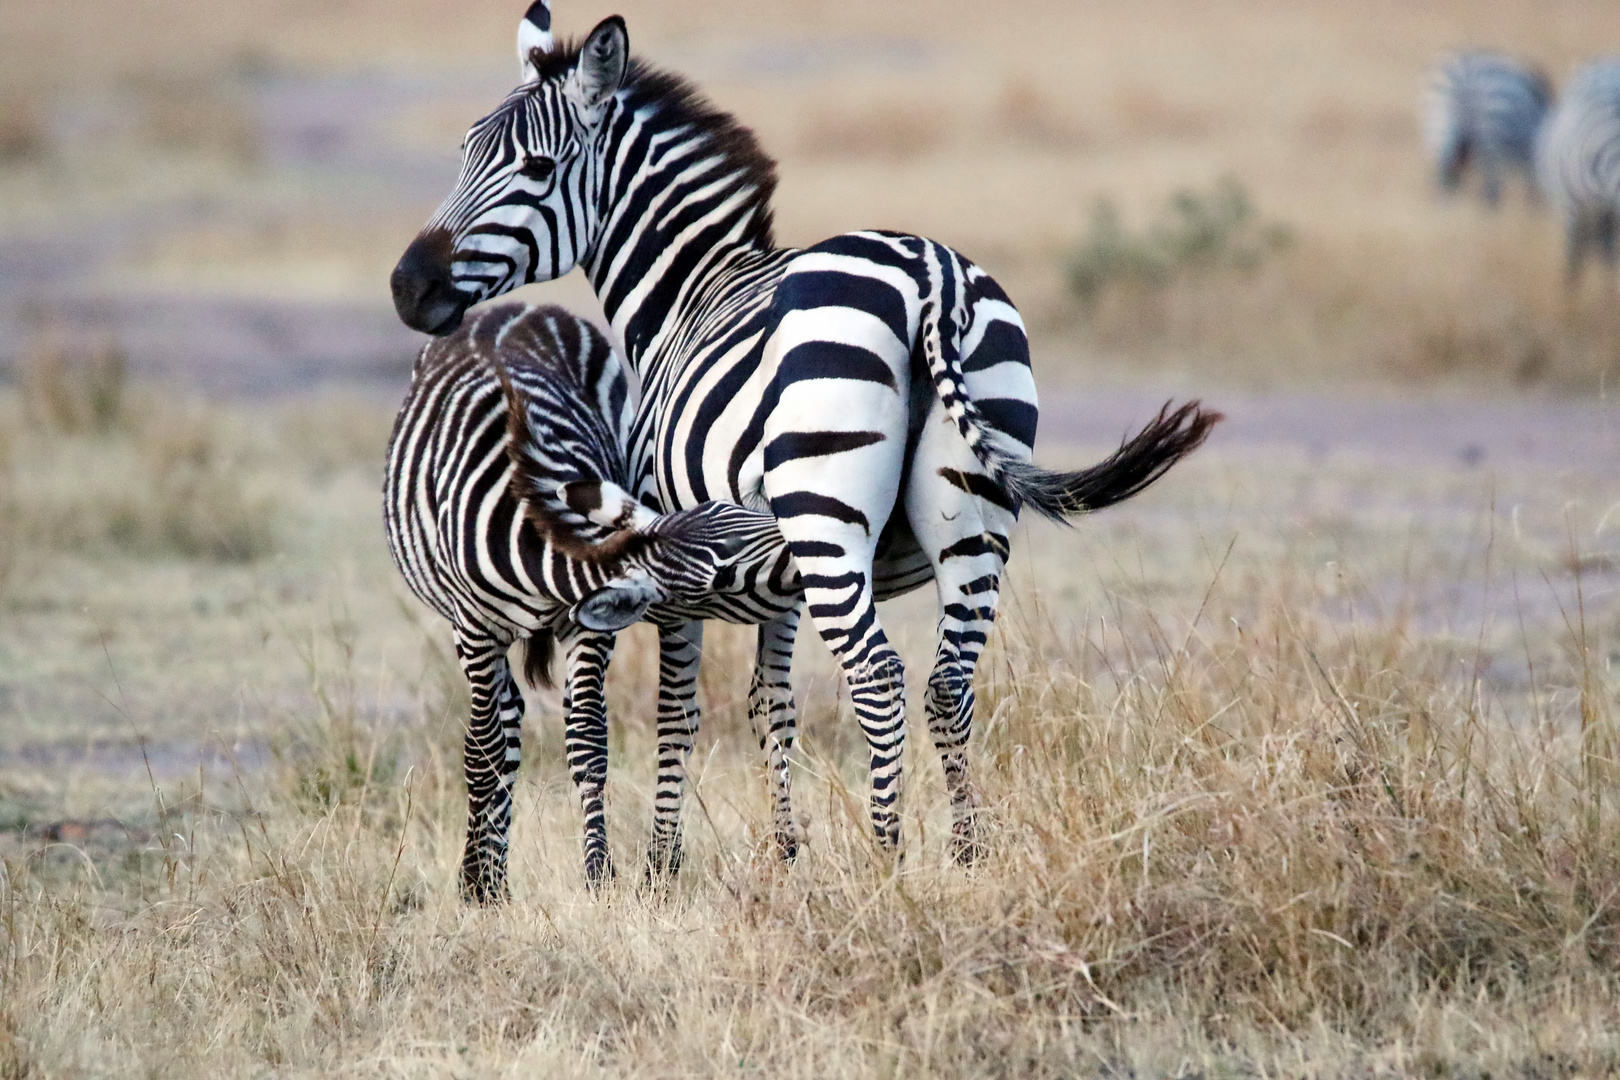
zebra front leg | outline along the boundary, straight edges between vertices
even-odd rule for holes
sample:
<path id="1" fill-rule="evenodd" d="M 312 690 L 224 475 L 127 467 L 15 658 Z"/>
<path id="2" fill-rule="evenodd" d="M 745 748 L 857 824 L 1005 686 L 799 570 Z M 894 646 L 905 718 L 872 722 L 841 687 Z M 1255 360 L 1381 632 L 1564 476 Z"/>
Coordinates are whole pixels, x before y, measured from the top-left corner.
<path id="1" fill-rule="evenodd" d="M 1494 210 L 1498 207 L 1501 195 L 1503 166 L 1494 156 L 1485 158 L 1481 163 L 1482 183 L 1482 193 L 1487 206 Z"/>
<path id="2" fill-rule="evenodd" d="M 520 762 L 524 700 L 512 676 L 505 652 L 510 643 L 501 641 L 478 629 L 457 627 L 456 651 L 470 686 L 472 706 L 464 743 L 464 772 L 468 795 L 468 827 L 461 872 L 460 892 L 464 902 L 488 905 L 508 900 L 507 859 L 512 806 L 512 789 Z"/>
<path id="3" fill-rule="evenodd" d="M 564 700 L 564 750 L 570 773 L 579 795 L 583 816 L 583 850 L 586 884 L 594 891 L 615 874 L 608 844 L 605 813 L 605 788 L 608 762 L 607 721 L 604 685 L 606 672 L 616 642 L 613 634 L 585 632 L 567 642 Z"/>
<path id="4" fill-rule="evenodd" d="M 681 809 L 688 760 L 701 717 L 696 692 L 702 649 L 702 622 L 696 621 L 660 628 L 660 673 L 657 724 L 658 773 L 656 783 L 652 835 L 648 851 L 647 880 L 678 872 L 681 862 Z"/>
<path id="5" fill-rule="evenodd" d="M 759 627 L 756 660 L 749 697 L 749 713 L 751 725 L 765 755 L 774 804 L 774 834 L 779 855 L 786 862 L 797 857 L 800 842 L 791 802 L 790 756 L 796 737 L 796 709 L 791 686 L 791 664 L 800 611 L 796 608 Z"/>

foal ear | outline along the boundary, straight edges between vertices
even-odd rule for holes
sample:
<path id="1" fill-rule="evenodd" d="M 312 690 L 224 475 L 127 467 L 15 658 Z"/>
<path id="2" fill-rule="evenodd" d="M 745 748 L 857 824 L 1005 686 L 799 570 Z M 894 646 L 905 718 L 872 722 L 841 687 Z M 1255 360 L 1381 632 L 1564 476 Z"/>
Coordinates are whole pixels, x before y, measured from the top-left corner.
<path id="1" fill-rule="evenodd" d="M 646 577 L 618 579 L 597 590 L 576 604 L 571 613 L 574 620 L 586 629 L 597 631 L 616 632 L 639 620 L 653 603 L 664 598 L 661 591 Z"/>
<path id="2" fill-rule="evenodd" d="M 600 22 L 589 34 L 581 48 L 576 78 L 579 98 L 586 108 L 593 108 L 601 104 L 619 90 L 628 66 L 628 34 L 624 19 L 616 14 Z"/>
<path id="3" fill-rule="evenodd" d="M 536 49 L 548 53 L 552 51 L 554 40 L 551 31 L 550 0 L 535 0 L 528 9 L 518 28 L 517 37 L 517 51 L 524 84 L 533 81 L 539 76 L 530 56 Z"/>

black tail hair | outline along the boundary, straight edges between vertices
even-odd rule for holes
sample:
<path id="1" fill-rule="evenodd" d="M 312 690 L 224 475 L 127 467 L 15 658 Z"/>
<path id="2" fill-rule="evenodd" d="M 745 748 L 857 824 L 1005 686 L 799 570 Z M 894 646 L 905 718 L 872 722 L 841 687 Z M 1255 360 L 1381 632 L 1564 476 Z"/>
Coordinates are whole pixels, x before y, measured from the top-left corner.
<path id="1" fill-rule="evenodd" d="M 1091 512 L 1125 500 L 1145 489 L 1204 442 L 1213 426 L 1225 417 L 1219 412 L 1206 411 L 1196 399 L 1172 410 L 1170 401 L 1162 407 L 1156 418 L 1102 462 L 1083 470 L 1068 472 L 1049 471 L 1026 462 L 1002 460 L 997 479 L 1014 499 L 1053 520 L 1064 522 L 1071 516 Z"/>
<path id="2" fill-rule="evenodd" d="M 550 689 L 554 686 L 551 667 L 556 641 L 554 633 L 549 629 L 540 629 L 523 640 L 523 673 L 525 679 L 531 687 Z"/>

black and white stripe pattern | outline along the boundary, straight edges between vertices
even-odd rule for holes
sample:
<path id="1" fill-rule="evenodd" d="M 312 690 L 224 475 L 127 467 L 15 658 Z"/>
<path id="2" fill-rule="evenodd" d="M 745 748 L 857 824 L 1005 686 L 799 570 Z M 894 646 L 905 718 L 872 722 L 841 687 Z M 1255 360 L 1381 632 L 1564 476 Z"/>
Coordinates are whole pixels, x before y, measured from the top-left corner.
<path id="1" fill-rule="evenodd" d="M 1577 283 L 1585 260 L 1594 251 L 1611 270 L 1617 262 L 1616 230 L 1620 222 L 1620 57 L 1595 61 L 1575 73 L 1544 127 L 1538 145 L 1538 173 L 1543 191 L 1564 222 L 1567 241 L 1566 281 Z"/>
<path id="2" fill-rule="evenodd" d="M 1433 68 L 1424 100 L 1423 119 L 1426 145 L 1433 160 L 1439 185 L 1447 191 L 1458 189 L 1470 169 L 1478 170 L 1485 200 L 1493 206 L 1498 202 L 1506 175 L 1516 173 L 1529 185 L 1535 184 L 1535 149 L 1537 134 L 1552 102 L 1551 86 L 1544 74 L 1513 58 L 1494 52 L 1470 51 L 1445 55 Z"/>
<path id="3" fill-rule="evenodd" d="M 929 727 L 945 766 L 960 858 L 974 854 L 974 794 L 964 753 L 973 715 L 973 672 L 993 621 L 1013 523 L 1023 503 L 1055 518 L 1096 509 L 1135 493 L 1200 444 L 1217 417 L 1192 405 L 1164 413 L 1110 459 L 1081 473 L 1051 473 L 1030 464 L 1038 411 L 1022 320 L 985 271 L 936 241 L 891 232 L 851 232 L 798 251 L 774 246 L 770 208 L 775 168 L 745 128 L 701 99 L 685 82 L 631 61 L 624 22 L 613 16 L 579 46 L 532 57 L 535 76 L 472 129 L 458 186 L 403 257 L 392 279 L 396 305 L 406 324 L 436 334 L 454 326 L 469 305 L 527 281 L 549 278 L 582 264 L 641 382 L 642 398 L 630 439 L 632 490 L 663 509 L 694 507 L 716 498 L 774 514 L 799 570 L 809 618 L 839 661 L 870 750 L 871 822 L 882 845 L 898 846 L 902 754 L 906 736 L 902 664 L 885 633 L 874 602 L 935 579 L 941 607 L 938 648 L 925 699 Z M 791 856 L 798 842 L 786 785 L 794 712 L 786 677 L 795 616 L 762 625 L 754 710 L 770 760 L 783 853 Z"/>
<path id="4" fill-rule="evenodd" d="M 420 355 L 391 439 L 385 484 L 385 518 L 391 550 L 413 593 L 449 620 L 473 697 L 464 760 L 469 796 L 468 840 L 462 868 L 463 895 L 481 903 L 503 898 L 512 785 L 519 764 L 523 702 L 505 655 L 514 640 L 527 642 L 530 675 L 544 681 L 554 638 L 566 648 L 565 751 L 585 812 L 585 863 L 591 882 L 610 873 L 603 800 L 608 755 L 603 681 L 615 630 L 644 614 L 670 628 L 663 662 L 669 670 L 659 704 L 660 792 L 653 834 L 653 857 L 666 865 L 678 857 L 676 813 L 695 721 L 696 644 L 688 627 L 695 618 L 769 619 L 783 610 L 756 607 L 757 580 L 768 577 L 784 595 L 798 590 L 786 547 L 770 516 L 729 503 L 707 503 L 691 511 L 659 516 L 627 495 L 624 453 L 632 415 L 628 383 L 619 358 L 601 331 L 560 309 L 502 305 L 481 311 L 452 335 L 429 343 Z"/>

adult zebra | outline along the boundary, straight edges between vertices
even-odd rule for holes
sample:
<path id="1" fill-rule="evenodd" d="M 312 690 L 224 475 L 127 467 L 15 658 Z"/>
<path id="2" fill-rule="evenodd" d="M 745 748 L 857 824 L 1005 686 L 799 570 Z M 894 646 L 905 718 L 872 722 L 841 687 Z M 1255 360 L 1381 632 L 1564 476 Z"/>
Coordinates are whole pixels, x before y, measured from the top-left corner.
<path id="1" fill-rule="evenodd" d="M 1543 191 L 1563 220 L 1566 232 L 1566 284 L 1577 285 L 1586 259 L 1593 249 L 1612 271 L 1617 261 L 1616 231 L 1620 221 L 1620 58 L 1606 58 L 1588 64 L 1572 76 L 1538 141 L 1538 174 Z"/>
<path id="2" fill-rule="evenodd" d="M 1499 201 L 1504 175 L 1516 171 L 1533 190 L 1535 182 L 1535 147 L 1537 134 L 1552 102 L 1551 84 L 1543 73 L 1511 57 L 1494 52 L 1472 51 L 1447 54 L 1432 69 L 1424 101 L 1423 116 L 1426 145 L 1435 162 L 1437 181 L 1447 191 L 1459 188 L 1470 166 L 1479 169 L 1485 199 L 1492 207 Z"/>
<path id="3" fill-rule="evenodd" d="M 1164 412 L 1110 458 L 1088 470 L 1056 474 L 1030 464 L 1038 411 L 1022 320 L 987 273 L 942 244 L 894 232 L 850 232 L 802 250 L 777 248 L 772 237 L 774 166 L 747 129 L 703 100 L 687 83 L 630 58 L 624 20 L 606 18 L 575 48 L 551 41 L 549 4 L 540 0 L 520 23 L 519 46 L 525 81 L 469 132 L 457 185 L 400 260 L 391 280 L 397 310 L 407 326 L 438 335 L 453 329 L 474 302 L 583 266 L 641 382 L 643 396 L 630 443 L 636 495 L 660 508 L 691 507 L 716 497 L 774 513 L 800 573 L 809 616 L 840 664 L 870 751 L 871 820 L 880 844 L 897 847 L 904 724 L 902 663 L 884 633 L 874 602 L 935 579 L 942 611 L 925 706 L 953 805 L 955 851 L 972 857 L 975 798 L 964 751 L 973 718 L 973 672 L 994 617 L 1012 523 L 1023 504 L 1056 519 L 1108 506 L 1143 489 L 1201 443 L 1218 416 L 1191 404 Z M 790 744 L 794 712 L 785 672 L 797 611 L 761 627 L 760 657 L 780 657 L 757 707 L 767 711 L 765 741 L 774 758 Z M 781 852 L 790 857 L 797 846 L 783 769 L 774 771 Z"/>
<path id="4" fill-rule="evenodd" d="M 796 595 L 798 580 L 773 518 L 730 503 L 713 502 L 663 517 L 640 505 L 622 488 L 627 472 L 623 451 L 632 417 L 629 387 L 620 359 L 600 330 L 559 308 L 505 304 L 483 309 L 452 335 L 432 341 L 420 353 L 390 441 L 384 495 L 386 531 L 396 563 L 414 593 L 453 624 L 456 653 L 472 690 L 463 761 L 469 800 L 467 841 L 461 871 L 463 897 L 479 903 L 503 899 L 513 783 L 520 758 L 523 701 L 505 655 L 515 640 L 524 640 L 529 681 L 548 684 L 551 655 L 559 640 L 566 650 L 565 749 L 584 812 L 586 877 L 594 883 L 611 871 L 604 809 L 608 740 L 603 685 L 615 631 L 644 616 L 673 629 L 658 710 L 659 775 L 651 851 L 655 864 L 676 859 L 679 794 L 693 733 L 689 724 L 698 657 L 697 642 L 679 635 L 695 619 L 710 617 L 753 623 L 778 616 L 785 606 L 761 608 L 759 595 Z"/>

